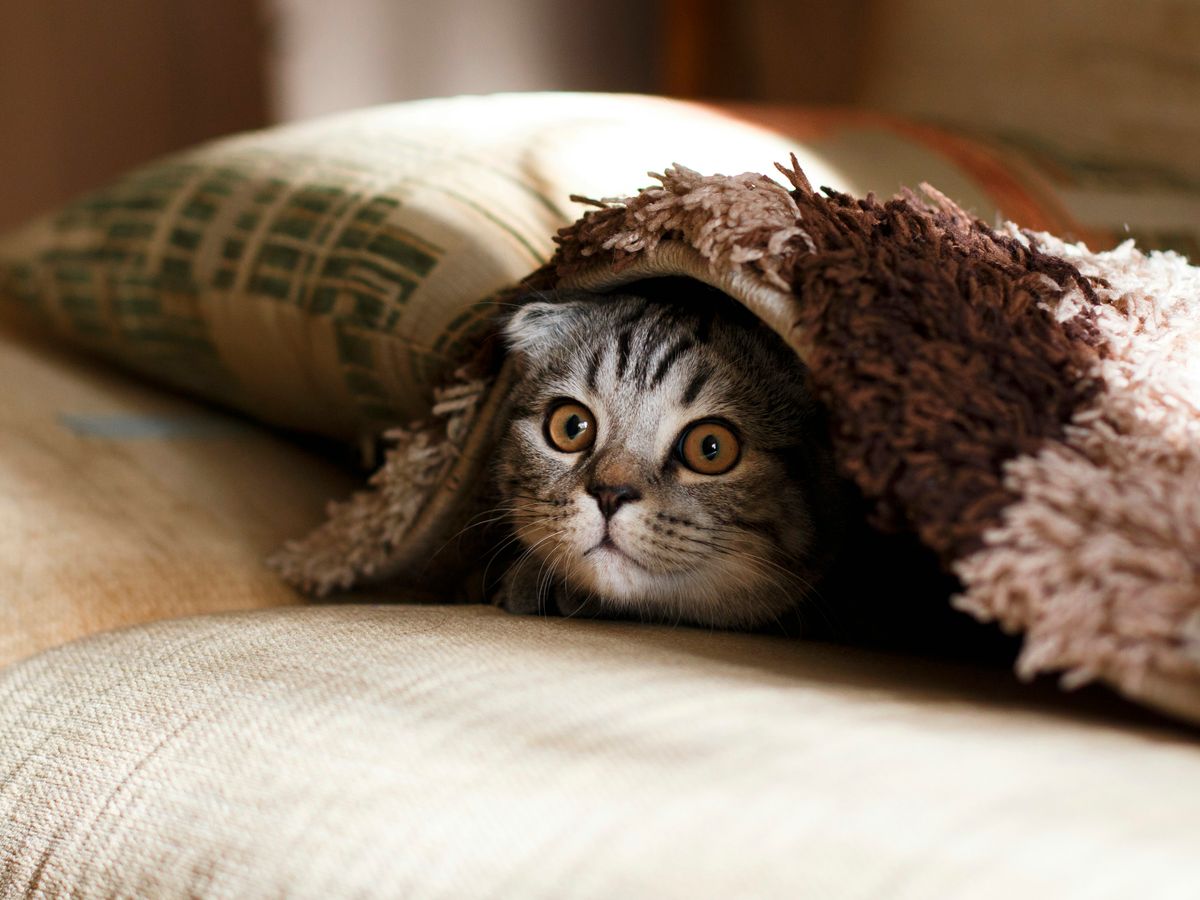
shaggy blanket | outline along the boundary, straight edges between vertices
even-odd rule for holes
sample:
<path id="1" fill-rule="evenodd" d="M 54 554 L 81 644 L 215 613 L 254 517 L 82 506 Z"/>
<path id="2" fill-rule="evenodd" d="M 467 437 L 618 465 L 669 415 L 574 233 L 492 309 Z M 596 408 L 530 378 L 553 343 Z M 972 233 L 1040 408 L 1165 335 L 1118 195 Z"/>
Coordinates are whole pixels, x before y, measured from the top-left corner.
<path id="1" fill-rule="evenodd" d="M 1200 722 L 1200 355 L 1200 272 L 1175 253 L 1141 253 L 1129 243 L 1104 254 L 1010 226 L 990 228 L 929 187 L 884 202 L 813 190 L 793 158 L 789 191 L 764 175 L 706 176 L 676 166 L 632 199 L 605 201 L 559 235 L 557 256 L 510 293 L 555 286 L 603 291 L 647 277 L 682 274 L 710 284 L 745 304 L 782 336 L 809 367 L 818 396 L 830 411 L 839 470 L 859 486 L 878 529 L 915 534 L 962 583 L 948 603 L 1024 637 L 1017 671 L 1024 677 L 1058 671 L 1069 688 L 1100 679 L 1129 697 Z M 430 578 L 429 561 L 476 509 L 487 456 L 503 418 L 508 369 L 491 343 L 439 393 L 433 420 L 390 432 L 391 446 L 369 489 L 332 509 L 327 524 L 279 553 L 273 563 L 293 584 L 319 594 L 418 571 Z"/>

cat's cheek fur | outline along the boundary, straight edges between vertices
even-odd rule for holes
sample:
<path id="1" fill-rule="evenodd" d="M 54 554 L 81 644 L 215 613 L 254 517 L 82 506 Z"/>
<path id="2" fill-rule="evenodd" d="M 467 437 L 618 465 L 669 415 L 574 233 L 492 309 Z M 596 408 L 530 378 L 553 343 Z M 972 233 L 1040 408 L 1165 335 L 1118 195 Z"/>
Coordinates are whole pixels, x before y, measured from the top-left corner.
<path id="1" fill-rule="evenodd" d="M 568 575 L 573 580 L 580 572 L 587 572 L 585 552 L 600 543 L 605 534 L 604 521 L 591 497 L 577 496 L 571 500 L 557 501 L 558 512 L 554 515 L 537 515 L 538 505 L 528 502 L 517 506 L 518 518 L 517 536 L 528 551 L 528 558 L 524 564 L 538 566 L 557 579 Z"/>

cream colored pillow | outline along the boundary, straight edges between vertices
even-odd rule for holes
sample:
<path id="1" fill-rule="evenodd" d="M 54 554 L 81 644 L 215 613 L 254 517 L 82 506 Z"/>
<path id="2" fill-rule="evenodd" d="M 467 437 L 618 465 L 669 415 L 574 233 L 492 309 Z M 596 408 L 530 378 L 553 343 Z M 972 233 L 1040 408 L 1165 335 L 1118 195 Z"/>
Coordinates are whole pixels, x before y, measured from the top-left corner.
<path id="1" fill-rule="evenodd" d="M 287 608 L 159 623 L 68 645 L 0 673 L 0 896 L 316 898 L 343 897 L 621 897 L 1006 898 L 1187 897 L 1200 881 L 1200 758 L 1195 737 L 1133 714 L 1016 685 L 1008 674 L 883 657 L 817 644 L 699 630 L 507 616 L 487 607 Z"/>
<path id="2" fill-rule="evenodd" d="M 792 149 L 790 141 L 700 107 L 656 98 L 609 95 L 527 94 L 426 101 L 382 107 L 222 140 L 141 168 L 0 242 L 0 311 L 22 308 L 54 331 L 153 376 L 276 423 L 354 439 L 428 412 L 432 388 L 473 349 L 495 308 L 478 302 L 524 276 L 549 258 L 556 229 L 576 219 L 584 207 L 568 198 L 573 192 L 602 196 L 632 192 L 647 182 L 647 172 L 677 159 L 699 169 L 722 171 L 768 168 Z"/>

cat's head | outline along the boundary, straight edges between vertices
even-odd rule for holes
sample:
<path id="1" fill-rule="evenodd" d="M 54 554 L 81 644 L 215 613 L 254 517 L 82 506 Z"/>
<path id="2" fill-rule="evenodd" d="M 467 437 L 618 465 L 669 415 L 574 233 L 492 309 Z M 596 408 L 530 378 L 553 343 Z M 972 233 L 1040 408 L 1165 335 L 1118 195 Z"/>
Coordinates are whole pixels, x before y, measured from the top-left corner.
<path id="1" fill-rule="evenodd" d="M 543 585 L 552 579 L 614 611 L 647 618 L 746 628 L 778 617 L 804 601 L 828 548 L 821 530 L 837 516 L 829 507 L 838 503 L 823 418 L 806 388 L 806 370 L 774 333 L 726 299 L 720 310 L 698 290 L 691 303 L 651 301 L 635 296 L 560 295 L 521 306 L 508 320 L 504 336 L 519 360 L 520 378 L 513 395 L 513 414 L 497 456 L 497 479 L 510 519 L 526 552 L 520 565 L 536 567 Z"/>

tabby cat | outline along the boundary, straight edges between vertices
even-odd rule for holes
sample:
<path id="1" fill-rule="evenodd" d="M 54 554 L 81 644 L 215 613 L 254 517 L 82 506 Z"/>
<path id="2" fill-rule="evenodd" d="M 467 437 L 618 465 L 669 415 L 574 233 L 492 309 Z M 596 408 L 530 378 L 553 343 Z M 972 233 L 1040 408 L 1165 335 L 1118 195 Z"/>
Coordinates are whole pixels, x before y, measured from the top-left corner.
<path id="1" fill-rule="evenodd" d="M 700 285 L 664 296 L 568 294 L 544 295 L 517 308 L 507 321 L 504 335 L 520 369 L 511 418 L 497 454 L 496 476 L 503 509 L 522 551 L 504 577 L 498 603 L 511 612 L 611 615 L 747 629 L 783 619 L 817 600 L 813 592 L 828 565 L 842 529 L 842 501 L 823 416 L 806 386 L 807 372 L 783 341 L 739 305 Z"/>

